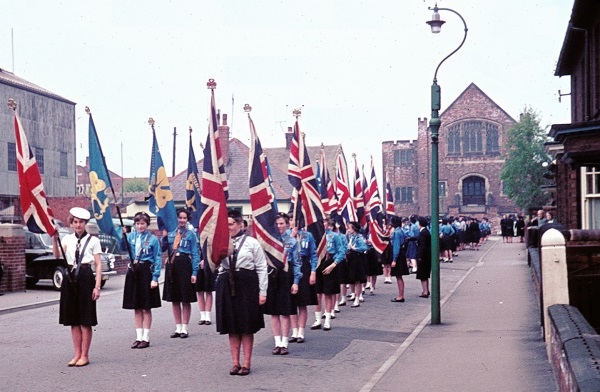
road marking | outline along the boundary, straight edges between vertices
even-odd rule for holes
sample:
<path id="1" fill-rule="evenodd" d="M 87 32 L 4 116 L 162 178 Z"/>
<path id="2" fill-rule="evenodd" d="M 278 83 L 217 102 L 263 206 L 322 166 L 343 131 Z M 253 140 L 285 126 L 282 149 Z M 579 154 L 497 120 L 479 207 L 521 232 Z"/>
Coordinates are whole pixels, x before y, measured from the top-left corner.
<path id="1" fill-rule="evenodd" d="M 414 341 L 431 319 L 431 313 L 428 313 L 424 319 L 420 323 L 404 341 L 398 348 L 382 365 L 373 375 L 369 381 L 361 388 L 360 392 L 370 392 L 387 372 Z M 476 264 L 470 268 L 441 301 L 440 307 L 444 305 L 452 295 L 476 267 L 480 267 L 484 264 L 483 260 L 498 242 L 495 242 L 478 260 Z"/>

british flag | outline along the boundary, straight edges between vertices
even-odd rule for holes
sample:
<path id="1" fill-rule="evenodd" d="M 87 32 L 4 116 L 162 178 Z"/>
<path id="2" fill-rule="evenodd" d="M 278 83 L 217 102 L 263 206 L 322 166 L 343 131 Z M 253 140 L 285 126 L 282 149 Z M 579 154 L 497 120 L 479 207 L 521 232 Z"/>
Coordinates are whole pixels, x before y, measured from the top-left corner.
<path id="1" fill-rule="evenodd" d="M 350 191 L 347 166 L 346 160 L 341 146 L 339 146 L 336 162 L 337 169 L 336 172 L 336 192 L 339 204 L 338 210 L 345 224 L 352 221 L 357 221 L 356 214 Z"/>
<path id="2" fill-rule="evenodd" d="M 288 179 L 296 191 L 298 198 L 296 202 L 299 206 L 306 229 L 313 235 L 317 245 L 317 251 L 320 258 L 324 256 L 326 246 L 323 220 L 325 216 L 320 195 L 317 188 L 317 182 L 304 141 L 304 136 L 300 133 L 298 121 L 296 121 L 293 136 L 288 167 Z"/>
<path id="3" fill-rule="evenodd" d="M 228 195 L 228 187 L 218 134 L 216 109 L 215 105 L 214 88 L 216 84 L 211 78 L 207 84 L 211 91 L 210 116 L 207 140 L 205 145 L 202 176 L 201 213 L 199 226 L 200 234 L 200 242 L 204 257 L 208 259 L 211 269 L 215 270 L 223 259 L 228 256 L 229 245 L 228 212 L 226 202 Z"/>
<path id="4" fill-rule="evenodd" d="M 258 240 L 270 261 L 280 263 L 284 258 L 284 247 L 279 233 L 276 228 L 275 223 L 277 212 L 275 206 L 275 196 L 270 185 L 266 157 L 264 153 L 259 139 L 256 133 L 255 126 L 248 112 L 251 140 L 249 170 L 249 186 L 250 200 L 253 218 L 253 231 L 256 238 Z"/>
<path id="5" fill-rule="evenodd" d="M 381 228 L 377 222 L 370 220 L 369 223 L 369 231 L 371 242 L 374 248 L 379 254 L 383 254 L 388 245 L 390 240 L 389 233 L 385 231 Z"/>
<path id="6" fill-rule="evenodd" d="M 362 181 L 357 162 L 356 155 L 353 155 L 354 159 L 355 166 L 355 170 L 354 179 L 355 177 L 354 186 L 354 195 L 353 202 L 356 214 L 357 221 L 358 221 L 362 228 L 366 222 L 365 219 L 365 207 L 363 189 Z"/>
<path id="7" fill-rule="evenodd" d="M 47 202 L 39 167 L 32 152 L 19 118 L 14 101 L 9 100 L 9 106 L 15 110 L 14 119 L 15 134 L 16 140 L 17 167 L 20 189 L 21 207 L 25 224 L 31 232 L 38 233 L 47 233 L 52 236 L 56 231 L 53 220 L 53 214 Z"/>
<path id="8" fill-rule="evenodd" d="M 395 215 L 395 212 L 393 196 L 391 186 L 388 179 L 386 182 L 386 196 L 385 200 L 386 200 L 385 206 L 386 216 L 386 221 L 388 221 L 392 215 Z"/>
<path id="9" fill-rule="evenodd" d="M 368 200 L 365 196 L 366 209 L 371 218 L 370 219 L 377 222 L 381 226 L 383 219 L 381 198 L 380 198 L 373 160 L 371 156 L 371 162 L 370 167 L 371 169 L 370 178 L 364 194 L 368 194 Z"/>

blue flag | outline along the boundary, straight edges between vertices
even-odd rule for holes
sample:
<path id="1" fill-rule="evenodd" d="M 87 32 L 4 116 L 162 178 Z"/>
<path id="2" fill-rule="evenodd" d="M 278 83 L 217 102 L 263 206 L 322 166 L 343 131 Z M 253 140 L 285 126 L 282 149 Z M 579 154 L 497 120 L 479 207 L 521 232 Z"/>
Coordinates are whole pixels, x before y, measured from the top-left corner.
<path id="1" fill-rule="evenodd" d="M 112 189 L 112 184 L 105 161 L 91 113 L 89 113 L 89 174 L 91 198 L 92 213 L 101 232 L 109 235 L 118 236 L 113 223 L 110 208 L 108 196 L 106 193 L 108 189 Z"/>
<path id="2" fill-rule="evenodd" d="M 198 177 L 199 175 L 192 143 L 191 128 L 190 129 L 189 156 L 188 163 L 188 167 L 186 185 L 186 206 L 191 212 L 190 222 L 196 230 L 199 225 L 201 210 L 200 183 Z"/>
<path id="3" fill-rule="evenodd" d="M 166 230 L 170 232 L 177 228 L 177 217 L 172 194 L 168 178 L 159 149 L 154 128 L 152 124 L 153 138 L 152 153 L 148 189 L 150 194 L 149 201 L 149 209 L 157 218 L 157 223 L 159 230 Z"/>

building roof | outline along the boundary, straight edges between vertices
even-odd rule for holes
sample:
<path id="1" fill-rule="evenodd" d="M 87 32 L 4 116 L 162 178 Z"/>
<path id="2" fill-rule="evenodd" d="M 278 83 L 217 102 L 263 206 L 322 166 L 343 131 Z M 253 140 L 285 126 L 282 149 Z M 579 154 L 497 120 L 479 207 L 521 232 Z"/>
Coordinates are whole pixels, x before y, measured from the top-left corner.
<path id="1" fill-rule="evenodd" d="M 464 99 L 465 95 L 471 90 L 475 90 L 479 94 L 481 95 L 488 101 L 496 108 L 506 115 L 512 122 L 516 122 L 508 113 L 493 100 L 478 87 L 475 83 L 471 82 L 467 88 L 460 94 L 458 96 L 443 112 L 440 116 L 443 120 L 445 114 L 451 111 L 456 104 L 461 103 Z M 464 119 L 464 115 L 463 117 L 460 119 Z"/>
<path id="2" fill-rule="evenodd" d="M 12 86 L 16 88 L 24 90 L 37 94 L 58 100 L 67 103 L 75 105 L 75 103 L 61 96 L 17 76 L 13 73 L 6 70 L 0 68 L 0 83 Z"/>

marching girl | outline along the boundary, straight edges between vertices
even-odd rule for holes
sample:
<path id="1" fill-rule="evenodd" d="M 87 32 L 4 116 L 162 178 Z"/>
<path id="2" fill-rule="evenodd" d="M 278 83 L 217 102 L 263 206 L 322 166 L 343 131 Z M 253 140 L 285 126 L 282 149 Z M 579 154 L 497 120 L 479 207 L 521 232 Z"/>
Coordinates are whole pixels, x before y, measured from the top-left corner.
<path id="1" fill-rule="evenodd" d="M 366 283 L 365 258 L 365 254 L 368 250 L 368 246 L 364 238 L 360 232 L 360 226 L 358 222 L 349 222 L 347 229 L 348 229 L 348 251 L 346 257 L 348 265 L 348 280 L 354 289 L 354 301 L 351 307 L 359 307 L 362 290 L 362 284 Z"/>
<path id="2" fill-rule="evenodd" d="M 212 292 L 215 291 L 215 277 L 207 261 L 206 261 L 201 257 L 198 275 L 196 283 L 196 287 L 199 310 L 200 310 L 200 320 L 197 325 L 211 325 L 211 312 L 213 304 L 213 296 Z"/>
<path id="3" fill-rule="evenodd" d="M 406 245 L 407 235 L 401 226 L 402 222 L 400 218 L 394 215 L 391 219 L 391 224 L 393 228 L 393 231 L 391 235 L 391 243 L 393 255 L 392 254 L 391 274 L 396 277 L 398 293 L 396 297 L 392 298 L 390 302 L 399 303 L 405 302 L 404 293 L 405 284 L 402 276 L 409 275 L 409 269 L 406 260 Z"/>
<path id="4" fill-rule="evenodd" d="M 134 217 L 136 231 L 128 234 L 127 238 L 133 259 L 127 270 L 123 295 L 123 309 L 134 309 L 134 320 L 136 332 L 136 339 L 131 346 L 132 349 L 143 349 L 149 347 L 149 335 L 152 322 L 152 308 L 157 308 L 161 306 L 161 301 L 158 286 L 158 281 L 161 271 L 161 248 L 157 237 L 147 230 L 150 223 L 150 216 L 144 212 L 137 212 Z M 121 249 L 127 249 L 127 244 L 123 241 L 121 245 Z"/>
<path id="5" fill-rule="evenodd" d="M 75 232 L 66 236 L 62 240 L 63 251 L 70 271 L 67 278 L 63 280 L 61 288 L 59 315 L 59 323 L 70 327 L 75 354 L 72 360 L 67 363 L 69 367 L 82 367 L 89 364 L 89 350 L 92 338 L 92 327 L 97 325 L 96 302 L 100 296 L 102 272 L 100 256 L 102 251 L 100 241 L 86 232 L 86 225 L 90 218 L 90 212 L 78 206 L 70 209 L 70 216 L 69 220 Z M 53 253 L 55 258 L 62 257 L 58 242 L 58 231 L 53 238 Z"/>
<path id="6" fill-rule="evenodd" d="M 194 232 L 187 227 L 190 215 L 187 209 L 177 209 L 178 228 L 162 237 L 162 251 L 168 251 L 169 258 L 166 263 L 165 270 L 165 280 L 163 294 L 163 300 L 172 303 L 172 310 L 176 325 L 176 331 L 169 336 L 173 338 L 180 338 L 184 339 L 188 337 L 188 327 L 191 314 L 191 303 L 197 302 L 195 287 L 200 261 L 198 244 Z"/>

